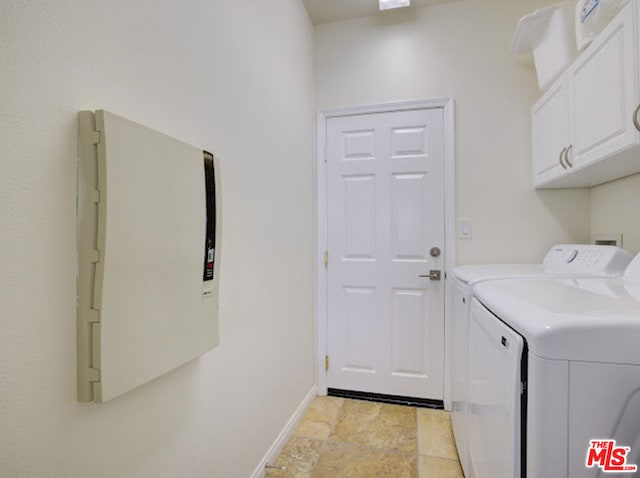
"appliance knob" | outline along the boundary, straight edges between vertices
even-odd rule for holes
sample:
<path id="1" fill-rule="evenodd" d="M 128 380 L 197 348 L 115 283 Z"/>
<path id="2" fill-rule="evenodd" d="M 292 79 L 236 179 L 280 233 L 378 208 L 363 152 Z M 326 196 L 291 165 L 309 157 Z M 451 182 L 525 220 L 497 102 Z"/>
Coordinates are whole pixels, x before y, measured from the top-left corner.
<path id="1" fill-rule="evenodd" d="M 576 258 L 578 254 L 578 250 L 577 249 L 573 249 L 569 251 L 568 251 L 565 256 L 565 262 L 568 264 L 574 261 Z"/>

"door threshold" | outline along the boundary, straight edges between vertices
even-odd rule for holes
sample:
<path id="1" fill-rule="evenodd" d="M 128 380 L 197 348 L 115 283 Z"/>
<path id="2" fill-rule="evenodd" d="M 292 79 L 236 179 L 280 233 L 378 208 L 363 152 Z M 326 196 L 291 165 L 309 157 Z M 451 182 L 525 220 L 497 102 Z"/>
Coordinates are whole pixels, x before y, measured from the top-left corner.
<path id="1" fill-rule="evenodd" d="M 328 388 L 328 396 L 377 402 L 396 405 L 435 409 L 444 409 L 444 405 L 442 400 L 427 399 L 423 398 L 400 396 L 375 393 Z"/>

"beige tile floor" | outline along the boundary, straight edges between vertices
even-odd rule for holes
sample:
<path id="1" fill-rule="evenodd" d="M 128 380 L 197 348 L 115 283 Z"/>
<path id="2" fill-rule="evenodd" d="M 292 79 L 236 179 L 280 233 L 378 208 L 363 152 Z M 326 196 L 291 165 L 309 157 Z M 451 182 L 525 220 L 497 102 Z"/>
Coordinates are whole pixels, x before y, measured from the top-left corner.
<path id="1" fill-rule="evenodd" d="M 463 478 L 452 435 L 449 413 L 444 411 L 393 405 L 331 397 L 317 397 L 314 401 L 273 464 L 287 470 L 269 469 L 266 478 Z"/>

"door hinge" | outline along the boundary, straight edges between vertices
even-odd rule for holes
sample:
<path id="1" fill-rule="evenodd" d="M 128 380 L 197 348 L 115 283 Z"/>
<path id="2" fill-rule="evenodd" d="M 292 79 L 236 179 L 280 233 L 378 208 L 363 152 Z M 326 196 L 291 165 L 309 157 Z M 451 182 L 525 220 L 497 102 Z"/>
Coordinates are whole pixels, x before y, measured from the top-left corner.
<path id="1" fill-rule="evenodd" d="M 328 371 L 329 365 L 329 359 L 328 355 L 325 355 L 325 371 Z"/>
<path id="2" fill-rule="evenodd" d="M 89 133 L 88 137 L 91 144 L 96 145 L 101 143 L 101 131 L 99 130 L 94 130 Z"/>
<path id="3" fill-rule="evenodd" d="M 327 267 L 328 267 L 329 261 L 329 257 L 328 250 L 325 250 L 324 253 L 324 266 Z"/>

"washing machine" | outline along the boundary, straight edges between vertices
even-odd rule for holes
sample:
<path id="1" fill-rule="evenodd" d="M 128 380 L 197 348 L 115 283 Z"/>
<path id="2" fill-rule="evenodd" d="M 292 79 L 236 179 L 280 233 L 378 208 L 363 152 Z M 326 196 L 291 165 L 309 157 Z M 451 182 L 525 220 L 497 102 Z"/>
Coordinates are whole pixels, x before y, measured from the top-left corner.
<path id="1" fill-rule="evenodd" d="M 575 244 L 560 244 L 552 247 L 545 256 L 542 263 L 516 264 L 491 264 L 465 265 L 454 268 L 454 278 L 452 306 L 451 359 L 451 370 L 452 426 L 458 454 L 465 476 L 470 477 L 468 450 L 468 425 L 469 409 L 468 396 L 469 306 L 472 289 L 475 285 L 486 281 L 510 278 L 555 277 L 591 277 L 615 277 L 621 275 L 632 258 L 628 252 L 612 246 Z"/>
<path id="2" fill-rule="evenodd" d="M 479 283 L 474 286 L 470 305 L 469 336 L 468 477 L 481 478 L 594 478 L 602 476 L 640 476 L 637 467 L 640 463 L 640 254 L 629 264 L 622 278 L 587 278 L 583 277 L 504 279 Z"/>

